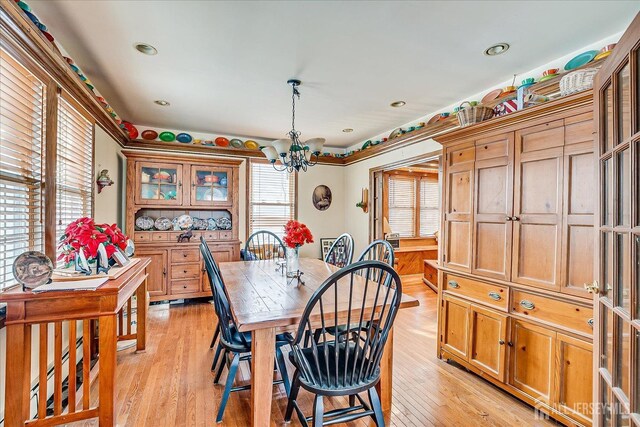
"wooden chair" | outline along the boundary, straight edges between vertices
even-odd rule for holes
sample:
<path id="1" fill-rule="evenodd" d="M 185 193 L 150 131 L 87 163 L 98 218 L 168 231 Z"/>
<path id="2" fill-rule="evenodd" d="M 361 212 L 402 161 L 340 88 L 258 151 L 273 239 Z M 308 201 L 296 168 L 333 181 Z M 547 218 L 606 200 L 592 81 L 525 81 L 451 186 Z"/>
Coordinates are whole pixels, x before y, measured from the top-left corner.
<path id="1" fill-rule="evenodd" d="M 358 258 L 357 261 L 370 260 L 368 261 L 375 260 L 383 262 L 387 264 L 393 268 L 395 261 L 394 249 L 388 241 L 384 240 L 375 240 L 368 245 Z"/>
<path id="2" fill-rule="evenodd" d="M 370 415 L 378 427 L 385 426 L 380 401 L 375 386 L 380 378 L 380 362 L 386 342 L 401 302 L 402 289 L 399 275 L 388 265 L 379 261 L 360 261 L 342 269 L 328 278 L 313 294 L 304 311 L 295 336 L 291 342 L 292 350 L 289 356 L 296 369 L 284 421 L 290 422 L 294 408 L 303 426 L 310 420 L 314 427 L 350 421 Z M 300 386 L 315 395 L 312 416 L 306 417 L 296 402 Z M 349 396 L 349 406 L 324 413 L 323 396 Z M 339 321 L 350 326 L 348 332 L 341 337 L 327 337 L 327 327 L 337 328 Z M 308 341 L 303 338 L 319 329 L 323 339 L 320 344 L 313 340 Z M 348 307 L 347 318 L 339 320 L 335 313 Z M 358 395 L 365 390 L 368 394 L 368 403 Z M 373 305 L 377 310 L 370 310 Z"/>
<path id="3" fill-rule="evenodd" d="M 250 235 L 245 245 L 243 258 L 245 261 L 260 260 L 271 260 L 280 258 L 284 258 L 285 252 L 285 248 L 283 242 L 275 233 L 264 230 L 259 230 Z"/>
<path id="4" fill-rule="evenodd" d="M 325 257 L 324 261 L 340 268 L 345 267 L 351 264 L 353 259 L 354 241 L 352 236 L 347 233 L 343 233 L 334 241 Z"/>
<path id="5" fill-rule="evenodd" d="M 240 332 L 231 314 L 228 300 L 219 269 L 212 256 L 208 247 L 205 242 L 201 241 L 200 248 L 208 275 L 213 297 L 215 312 L 218 318 L 218 328 L 220 332 L 219 345 L 224 351 L 222 360 L 215 379 L 218 384 L 224 365 L 229 368 L 224 390 L 215 422 L 221 422 L 223 417 L 230 393 L 249 389 L 250 385 L 233 387 L 240 360 L 250 361 L 251 357 L 251 334 L 247 332 Z M 273 382 L 276 384 L 283 383 L 288 396 L 290 392 L 290 385 L 283 353 L 281 347 L 288 344 L 293 338 L 288 334 L 277 334 L 276 339 L 276 353 L 275 362 L 283 380 Z"/>

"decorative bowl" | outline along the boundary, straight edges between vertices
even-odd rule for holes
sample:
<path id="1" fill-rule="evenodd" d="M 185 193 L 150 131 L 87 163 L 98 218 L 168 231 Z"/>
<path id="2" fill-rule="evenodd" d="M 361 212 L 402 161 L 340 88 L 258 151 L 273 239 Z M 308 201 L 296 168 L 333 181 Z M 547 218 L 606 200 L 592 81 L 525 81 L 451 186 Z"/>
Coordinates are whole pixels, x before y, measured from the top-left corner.
<path id="1" fill-rule="evenodd" d="M 151 230 L 154 226 L 154 221 L 151 217 L 145 216 L 141 216 L 136 219 L 135 224 L 139 229 L 144 231 Z"/>
<path id="2" fill-rule="evenodd" d="M 193 218 L 190 216 L 185 214 L 180 216 L 175 219 L 177 225 L 179 229 L 184 230 L 188 230 L 193 228 L 193 223 L 194 225 Z"/>
<path id="3" fill-rule="evenodd" d="M 166 231 L 170 230 L 173 226 L 171 219 L 170 219 L 166 217 L 160 217 L 158 218 L 157 218 L 154 224 L 155 228 L 160 231 Z"/>

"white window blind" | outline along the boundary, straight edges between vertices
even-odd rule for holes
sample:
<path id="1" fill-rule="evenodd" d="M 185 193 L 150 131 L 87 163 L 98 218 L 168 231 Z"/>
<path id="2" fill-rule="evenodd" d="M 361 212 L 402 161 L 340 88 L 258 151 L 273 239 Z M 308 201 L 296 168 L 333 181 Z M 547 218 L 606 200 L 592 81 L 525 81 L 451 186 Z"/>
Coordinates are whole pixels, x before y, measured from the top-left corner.
<path id="1" fill-rule="evenodd" d="M 250 165 L 249 210 L 249 234 L 259 230 L 266 230 L 271 231 L 282 237 L 284 224 L 295 217 L 295 174 L 291 174 L 285 171 L 281 172 L 275 170 L 271 164 L 252 161 Z"/>
<path id="2" fill-rule="evenodd" d="M 12 271 L 12 264 L 17 256 L 28 250 L 44 251 L 44 223 L 43 200 L 45 109 L 46 86 L 24 67 L 0 48 L 0 225 L 0 289 L 8 287 L 16 284 Z"/>
<path id="3" fill-rule="evenodd" d="M 92 164 L 93 150 L 93 124 L 79 112 L 64 98 L 60 96 L 58 114 L 57 162 L 56 217 L 57 227 L 55 237 L 59 240 L 68 224 L 77 219 L 83 217 L 92 216 L 92 206 L 93 168 Z"/>
<path id="4" fill-rule="evenodd" d="M 388 191 L 389 195 L 388 206 L 389 223 L 392 233 L 398 233 L 400 237 L 415 237 L 416 233 L 416 181 L 414 178 L 402 176 L 389 176 Z"/>
<path id="5" fill-rule="evenodd" d="M 439 190 L 438 179 L 436 175 L 430 175 L 420 179 L 420 237 L 431 236 L 439 229 Z"/>

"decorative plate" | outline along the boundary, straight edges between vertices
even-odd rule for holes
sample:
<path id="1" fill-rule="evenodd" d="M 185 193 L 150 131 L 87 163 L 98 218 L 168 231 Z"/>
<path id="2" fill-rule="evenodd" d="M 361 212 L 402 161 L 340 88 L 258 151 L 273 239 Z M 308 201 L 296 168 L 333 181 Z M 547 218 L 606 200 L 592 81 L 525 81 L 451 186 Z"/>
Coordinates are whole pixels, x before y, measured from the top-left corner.
<path id="1" fill-rule="evenodd" d="M 146 130 L 141 133 L 142 138 L 146 140 L 154 140 L 158 137 L 158 133 L 156 131 L 152 130 Z"/>
<path id="2" fill-rule="evenodd" d="M 488 93 L 481 99 L 481 103 L 483 104 L 488 103 L 498 98 L 502 94 L 503 90 L 499 88 Z"/>
<path id="3" fill-rule="evenodd" d="M 540 78 L 539 81 L 540 82 L 544 82 L 553 78 L 557 77 L 559 75 L 557 74 L 550 74 L 552 75 L 547 75 Z"/>
<path id="4" fill-rule="evenodd" d="M 216 221 L 216 225 L 218 229 L 223 230 L 231 230 L 232 226 L 231 220 L 229 218 L 223 217 L 222 218 L 218 218 Z"/>
<path id="5" fill-rule="evenodd" d="M 590 62 L 600 53 L 596 50 L 591 50 L 578 55 L 569 61 L 563 68 L 568 71 L 577 68 Z"/>
<path id="6" fill-rule="evenodd" d="M 612 52 L 612 50 L 608 50 L 608 51 L 601 52 L 597 55 L 595 56 L 594 60 L 597 61 L 601 59 L 605 58 L 611 54 Z"/>
<path id="7" fill-rule="evenodd" d="M 217 137 L 214 142 L 216 146 L 227 147 L 228 147 L 230 142 L 227 138 L 223 137 Z"/>
<path id="8" fill-rule="evenodd" d="M 135 222 L 135 225 L 141 230 L 151 230 L 154 226 L 154 220 L 151 218 L 147 216 L 142 216 L 138 218 L 137 218 Z"/>
<path id="9" fill-rule="evenodd" d="M 175 140 L 175 134 L 171 132 L 166 131 L 159 134 L 159 138 L 163 141 L 167 142 L 171 142 Z"/>
<path id="10" fill-rule="evenodd" d="M 234 138 L 229 141 L 231 146 L 235 148 L 241 148 L 243 145 L 242 141 L 240 139 Z"/>
<path id="11" fill-rule="evenodd" d="M 206 230 L 215 230 L 217 229 L 216 220 L 215 218 L 209 218 L 206 220 L 207 224 Z"/>
<path id="12" fill-rule="evenodd" d="M 363 150 L 368 148 L 372 145 L 372 141 L 371 140 L 367 140 L 363 145 L 362 148 Z"/>
<path id="13" fill-rule="evenodd" d="M 252 140 L 246 140 L 244 144 L 246 148 L 251 149 L 258 149 L 259 147 L 258 143 Z"/>
<path id="14" fill-rule="evenodd" d="M 32 289 L 47 283 L 50 280 L 53 273 L 53 265 L 50 259 L 43 253 L 35 251 L 28 251 L 19 255 L 14 261 L 12 269 L 13 274 L 16 280 L 25 288 Z"/>
<path id="15" fill-rule="evenodd" d="M 170 219 L 166 217 L 160 217 L 158 218 L 157 218 L 154 224 L 155 228 L 160 231 L 166 231 L 170 230 L 173 226 L 171 219 Z"/>
<path id="16" fill-rule="evenodd" d="M 176 136 L 176 140 L 179 142 L 184 143 L 190 143 L 192 140 L 192 136 L 186 133 L 180 133 Z"/>
<path id="17" fill-rule="evenodd" d="M 394 139 L 402 135 L 402 129 L 400 128 L 396 128 L 398 129 L 393 130 L 390 134 L 388 138 L 389 140 Z"/>
<path id="18" fill-rule="evenodd" d="M 191 216 L 187 215 L 182 215 L 178 217 L 175 219 L 177 226 L 182 230 L 187 230 L 192 229 L 192 228 L 194 224 L 193 219 Z"/>
<path id="19" fill-rule="evenodd" d="M 206 230 L 208 224 L 206 220 L 195 217 L 193 217 L 193 229 L 196 230 Z"/>
<path id="20" fill-rule="evenodd" d="M 214 188 L 207 190 L 203 195 L 203 201 L 224 201 L 227 199 L 226 198 L 223 192 L 218 188 Z"/>

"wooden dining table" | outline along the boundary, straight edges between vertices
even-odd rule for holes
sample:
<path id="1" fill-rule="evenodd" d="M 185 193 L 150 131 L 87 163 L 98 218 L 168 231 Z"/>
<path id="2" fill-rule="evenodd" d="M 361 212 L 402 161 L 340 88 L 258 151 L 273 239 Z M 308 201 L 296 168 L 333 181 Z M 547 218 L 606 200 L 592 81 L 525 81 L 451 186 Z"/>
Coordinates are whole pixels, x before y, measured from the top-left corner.
<path id="1" fill-rule="evenodd" d="M 239 330 L 243 332 L 252 332 L 251 384 L 251 426 L 256 427 L 270 426 L 276 334 L 287 331 L 292 332 L 297 329 L 303 312 L 313 293 L 330 275 L 340 269 L 317 259 L 300 258 L 300 269 L 303 273 L 302 280 L 304 284 L 298 283 L 298 279 L 288 279 L 275 261 L 220 262 L 220 268 L 229 300 L 232 314 Z M 393 330 L 391 330 L 381 362 L 381 376 L 377 387 L 384 412 L 391 409 L 392 395 Z M 403 293 L 400 308 L 419 306 L 418 300 Z M 338 314 L 339 318 L 347 319 L 348 309 Z M 365 279 L 358 276 L 355 280 L 364 282 Z"/>

